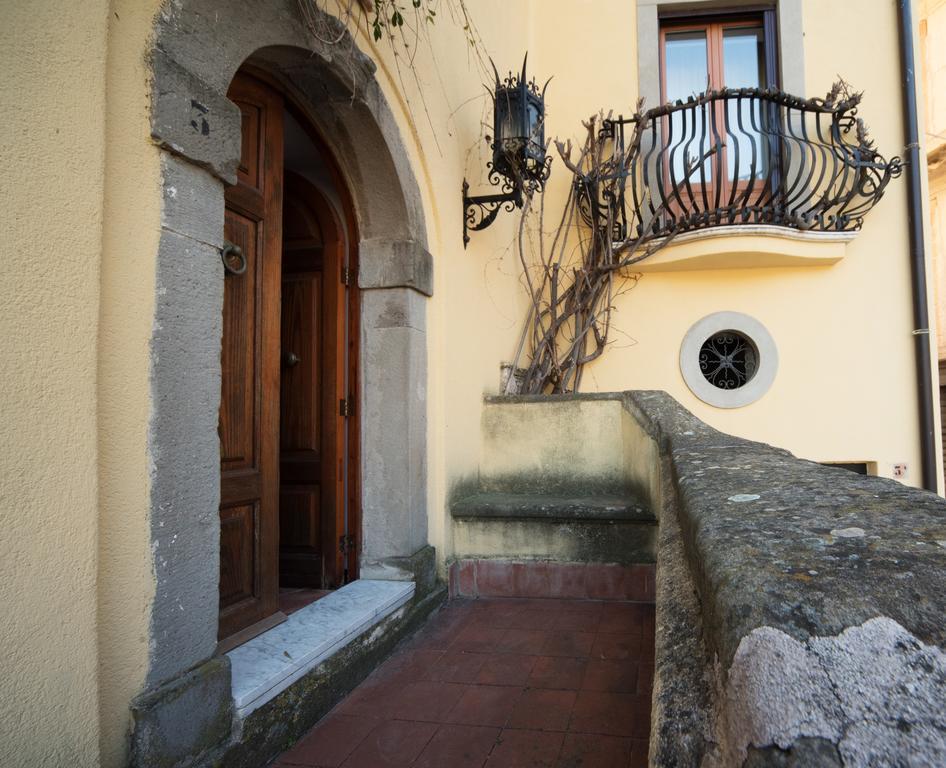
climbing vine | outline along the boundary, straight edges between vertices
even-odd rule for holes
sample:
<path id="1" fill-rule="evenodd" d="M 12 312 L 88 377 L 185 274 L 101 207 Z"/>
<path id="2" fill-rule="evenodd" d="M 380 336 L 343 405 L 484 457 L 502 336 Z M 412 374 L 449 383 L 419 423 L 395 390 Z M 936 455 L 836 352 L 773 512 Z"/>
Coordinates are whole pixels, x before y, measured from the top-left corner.
<path id="1" fill-rule="evenodd" d="M 321 43 L 354 46 L 355 28 L 363 28 L 375 43 L 386 46 L 390 52 L 402 93 L 409 109 L 413 112 L 415 105 L 411 95 L 412 89 L 429 126 L 435 143 L 439 144 L 438 132 L 434 127 L 425 96 L 430 87 L 425 88 L 415 66 L 416 57 L 421 47 L 426 47 L 435 60 L 429 30 L 444 21 L 462 29 L 473 66 L 485 77 L 489 72 L 488 58 L 480 35 L 467 6 L 467 0 L 336 0 L 298 0 L 302 17 L 310 31 Z M 406 88 L 408 79 L 414 83 L 414 89 Z M 333 15 L 326 5 L 332 5 L 337 15 Z M 441 81 L 441 86 L 447 98 L 446 88 Z M 435 62 L 434 71 L 440 73 Z"/>

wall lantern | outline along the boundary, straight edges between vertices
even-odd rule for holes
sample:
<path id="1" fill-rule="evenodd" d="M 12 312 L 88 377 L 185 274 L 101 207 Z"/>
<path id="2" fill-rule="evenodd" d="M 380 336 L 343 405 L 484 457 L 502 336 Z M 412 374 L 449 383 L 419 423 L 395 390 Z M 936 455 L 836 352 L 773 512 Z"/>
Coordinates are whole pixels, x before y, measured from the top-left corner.
<path id="1" fill-rule="evenodd" d="M 542 189 L 549 174 L 551 159 L 546 153 L 544 125 L 545 115 L 545 91 L 549 81 L 539 90 L 534 79 L 529 83 L 526 74 L 527 53 L 519 76 L 510 73 L 502 82 L 495 67 L 494 116 L 492 150 L 492 162 L 488 164 L 488 179 L 490 183 L 501 188 L 502 194 L 468 196 L 469 186 L 465 178 L 463 184 L 464 224 L 464 248 L 469 241 L 469 232 L 485 229 L 494 221 L 503 206 L 508 211 L 523 207 L 524 192 L 531 193 Z"/>

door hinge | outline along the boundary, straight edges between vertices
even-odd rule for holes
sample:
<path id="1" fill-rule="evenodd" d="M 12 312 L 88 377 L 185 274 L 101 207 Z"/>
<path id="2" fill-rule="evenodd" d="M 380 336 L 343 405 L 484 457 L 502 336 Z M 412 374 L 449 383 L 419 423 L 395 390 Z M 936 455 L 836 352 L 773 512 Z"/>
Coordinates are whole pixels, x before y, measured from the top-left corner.
<path id="1" fill-rule="evenodd" d="M 347 266 L 343 266 L 341 270 L 341 281 L 343 285 L 348 286 L 351 280 L 351 269 Z"/>
<path id="2" fill-rule="evenodd" d="M 346 555 L 354 551 L 355 542 L 353 535 L 344 535 L 344 534 L 339 537 L 339 550 L 341 554 Z"/>
<path id="3" fill-rule="evenodd" d="M 339 415 L 346 418 L 351 416 L 351 403 L 349 398 L 344 398 L 339 400 Z"/>

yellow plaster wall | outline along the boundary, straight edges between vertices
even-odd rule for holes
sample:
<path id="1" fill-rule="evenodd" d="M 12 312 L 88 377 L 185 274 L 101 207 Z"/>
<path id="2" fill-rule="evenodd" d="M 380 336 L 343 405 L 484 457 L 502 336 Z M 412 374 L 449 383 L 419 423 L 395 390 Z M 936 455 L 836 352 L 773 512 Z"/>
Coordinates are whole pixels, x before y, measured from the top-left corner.
<path id="1" fill-rule="evenodd" d="M 159 151 L 150 139 L 148 73 L 145 54 L 149 48 L 158 1 L 112 0 L 109 18 L 109 44 L 107 78 L 104 226 L 101 256 L 101 296 L 98 369 L 100 518 L 98 595 L 100 708 L 102 724 L 101 763 L 104 767 L 125 765 L 131 723 L 129 701 L 142 690 L 148 664 L 149 610 L 155 589 L 150 545 L 148 423 L 150 407 L 150 341 L 154 311 L 156 254 L 159 240 L 161 195 Z"/>
<path id="2" fill-rule="evenodd" d="M 585 391 L 664 388 L 711 425 L 732 433 L 786 447 L 804 457 L 822 461 L 877 461 L 879 474 L 891 476 L 895 462 L 908 464 L 907 484 L 920 484 L 906 208 L 904 179 L 894 181 L 882 203 L 867 216 L 864 229 L 846 248 L 846 257 L 835 266 L 713 270 L 646 274 L 632 291 L 618 300 L 612 349 L 586 369 Z M 634 3 L 590 3 L 552 1 L 541 4 L 532 21 L 530 69 L 542 78 L 555 74 L 548 93 L 548 134 L 580 141 L 579 121 L 601 108 L 628 113 L 637 96 Z M 449 397 L 467 402 L 474 389 L 498 391 L 498 362 L 512 357 L 525 297 L 509 293 L 520 273 L 512 256 L 515 217 L 504 215 L 487 231 L 476 233 L 458 268 L 444 263 L 457 248 L 448 241 L 444 254 L 436 254 L 442 275 L 447 269 L 450 347 L 445 352 L 447 367 L 461 381 Z M 866 94 L 861 110 L 881 151 L 889 156 L 900 153 L 903 146 L 896 7 L 880 0 L 858 3 L 857 13 L 875 19 L 870 36 L 849 24 L 850 3 L 804 2 L 806 95 L 824 95 L 839 73 Z M 678 362 L 680 344 L 688 328 L 704 315 L 721 310 L 743 311 L 759 319 L 773 334 L 781 355 L 780 372 L 770 392 L 757 403 L 735 410 L 718 409 L 700 402 L 683 383 Z M 546 197 L 547 222 L 560 210 L 568 177 L 556 157 Z M 473 460 L 466 448 L 446 452 L 448 479 Z M 507 35 L 494 39 L 484 30 L 487 47 L 499 57 L 515 53 Z M 474 177 L 486 163 L 486 151 L 470 157 L 465 170 Z M 462 423 L 462 435 L 474 427 L 476 413 L 451 414 L 447 418 Z M 474 339 L 480 351 L 470 350 Z"/>
<path id="3" fill-rule="evenodd" d="M 105 156 L 105 92 L 108 3 L 104 0 L 71 3 L 37 0 L 0 4 L 0 105 L 0 207 L 3 211 L 0 239 L 0 335 L 0 519 L 0 604 L 4 609 L 0 628 L 0 766 L 97 766 L 99 732 L 96 587 L 98 482 L 97 413 L 97 338 Z"/>

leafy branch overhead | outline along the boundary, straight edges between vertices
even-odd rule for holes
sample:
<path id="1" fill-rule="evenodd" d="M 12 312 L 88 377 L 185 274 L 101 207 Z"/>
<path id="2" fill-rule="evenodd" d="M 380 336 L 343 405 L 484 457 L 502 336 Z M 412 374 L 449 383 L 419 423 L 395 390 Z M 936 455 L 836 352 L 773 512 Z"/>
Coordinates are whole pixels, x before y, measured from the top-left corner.
<path id="1" fill-rule="evenodd" d="M 374 41 L 380 41 L 385 35 L 385 29 L 389 27 L 403 27 L 405 7 L 394 0 L 374 0 L 373 8 L 374 14 L 371 24 Z M 437 14 L 432 5 L 432 0 L 411 0 L 412 9 L 420 11 L 428 23 L 433 23 Z"/>

